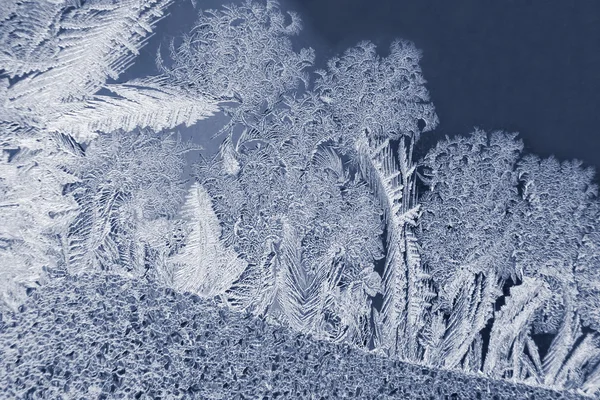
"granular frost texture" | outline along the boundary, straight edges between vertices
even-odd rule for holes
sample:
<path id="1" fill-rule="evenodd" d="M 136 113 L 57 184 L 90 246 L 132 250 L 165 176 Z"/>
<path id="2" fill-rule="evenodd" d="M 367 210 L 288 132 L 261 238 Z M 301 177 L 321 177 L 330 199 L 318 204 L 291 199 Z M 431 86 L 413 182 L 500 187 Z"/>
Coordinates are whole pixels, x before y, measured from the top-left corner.
<path id="1" fill-rule="evenodd" d="M 350 398 L 373 399 L 572 399 L 585 398 L 568 392 L 562 393 L 447 371 L 435 370 L 395 361 L 340 344 L 313 340 L 308 336 L 270 325 L 258 318 L 230 311 L 189 294 L 182 294 L 160 286 L 122 278 L 116 275 L 89 275 L 76 278 L 66 276 L 32 293 L 31 298 L 16 314 L 3 314 L 0 329 L 0 384 L 7 398 L 61 399 L 158 398 L 239 399 L 329 399 Z"/>

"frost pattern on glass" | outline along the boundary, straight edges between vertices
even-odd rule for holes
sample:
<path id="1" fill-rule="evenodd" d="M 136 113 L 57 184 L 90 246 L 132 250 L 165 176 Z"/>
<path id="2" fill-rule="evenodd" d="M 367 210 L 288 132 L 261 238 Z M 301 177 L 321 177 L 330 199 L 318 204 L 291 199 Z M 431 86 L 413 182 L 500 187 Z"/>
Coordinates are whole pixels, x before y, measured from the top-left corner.
<path id="1" fill-rule="evenodd" d="M 79 204 L 79 213 L 66 234 L 67 250 L 66 268 L 71 274 L 86 270 L 122 270 L 133 276 L 144 276 L 153 265 L 146 262 L 148 252 L 157 249 L 147 242 L 147 238 L 158 237 L 164 227 L 160 223 L 161 219 L 173 218 L 184 196 L 184 185 L 180 178 L 184 165 L 183 154 L 191 147 L 172 136 L 162 137 L 146 131 L 135 133 L 123 133 L 118 131 L 111 134 L 101 136 L 90 144 L 85 153 L 85 157 L 76 161 L 73 167 L 80 181 L 68 188 Z"/>
<path id="2" fill-rule="evenodd" d="M 525 154 L 516 133 L 474 131 L 471 135 L 449 137 L 417 155 L 419 139 L 439 124 L 419 63 L 422 55 L 410 41 L 394 40 L 386 56 L 379 55 L 374 44 L 364 41 L 328 61 L 326 69 L 312 72 L 313 49 L 294 50 L 292 40 L 302 27 L 298 14 L 284 12 L 275 0 L 237 4 L 201 12 L 193 30 L 157 53 L 155 75 L 119 81 L 168 9 L 171 0 L 83 1 L 9 0 L 0 10 L 0 356 L 13 394 L 26 396 L 33 382 L 9 372 L 22 371 L 30 354 L 19 354 L 15 346 L 42 332 L 32 310 L 51 315 L 55 326 L 64 325 L 69 306 L 80 307 L 96 294 L 104 296 L 101 317 L 88 321 L 73 335 L 85 355 L 95 346 L 86 335 L 119 335 L 144 350 L 143 357 L 156 357 L 155 342 L 176 345 L 175 356 L 161 354 L 161 366 L 130 363 L 136 372 L 130 376 L 121 364 L 94 386 L 84 377 L 65 386 L 42 385 L 34 390 L 74 392 L 84 395 L 118 391 L 128 375 L 128 385 L 142 373 L 175 369 L 190 379 L 173 391 L 194 397 L 230 396 L 242 391 L 234 382 L 263 374 L 245 383 L 250 398 L 276 394 L 296 398 L 326 392 L 334 398 L 379 396 L 427 397 L 429 377 L 441 376 L 448 398 L 459 396 L 457 388 L 475 387 L 484 398 L 495 386 L 519 398 L 526 392 L 550 398 L 559 394 L 530 386 L 572 391 L 559 396 L 600 395 L 600 206 L 593 170 L 576 161 L 562 161 Z M 227 118 L 224 125 L 199 134 L 221 140 L 219 150 L 192 165 L 192 182 L 186 186 L 186 153 L 201 149 L 172 131 L 218 114 Z M 325 372 L 356 376 L 355 360 L 361 371 L 369 370 L 368 383 L 330 387 Z M 193 351 L 236 357 L 210 379 L 205 379 L 212 364 L 190 358 Z M 306 345 L 314 349 L 291 360 L 289 368 L 271 360 L 266 368 L 263 342 L 268 352 L 296 354 Z M 142 310 L 145 297 L 162 285 L 172 288 L 160 293 L 160 312 Z M 195 309 L 199 302 L 211 318 L 171 319 L 171 314 Z M 112 344 L 103 343 L 95 355 L 98 369 L 107 362 Z M 129 395 L 159 395 L 154 380 Z M 160 319 L 160 331 L 134 336 Z M 55 367 L 43 366 L 42 376 L 60 374 Z M 296 380 L 293 389 L 280 383 L 280 376 Z M 248 353 L 229 352 L 237 342 Z M 62 352 L 59 364 L 77 356 Z M 120 311 L 104 313 L 115 301 Z M 502 380 L 524 383 L 530 387 L 512 386 Z M 120 318 L 132 319 L 123 332 Z"/>
<path id="3" fill-rule="evenodd" d="M 182 37 L 182 43 L 176 46 L 173 40 L 170 46 L 170 58 L 165 61 L 159 48 L 156 61 L 160 71 L 166 75 L 173 84 L 194 92 L 211 102 L 220 103 L 227 102 L 222 107 L 232 118 L 233 124 L 253 117 L 265 108 L 270 109 L 280 102 L 281 96 L 289 90 L 295 89 L 302 81 L 307 87 L 309 77 L 305 69 L 313 64 L 315 52 L 311 49 L 301 49 L 298 53 L 293 50 L 290 37 L 298 34 L 303 26 L 299 17 L 295 12 L 281 13 L 277 0 L 267 0 L 265 4 L 245 0 L 241 5 L 231 4 L 219 10 L 200 11 L 195 27 L 186 35 Z M 233 125 L 228 124 L 222 131 L 228 131 Z"/>
<path id="4" fill-rule="evenodd" d="M 61 14 L 63 10 L 62 1 L 6 0 L 0 12 L 0 22 L 3 27 L 0 39 L 0 63 L 5 74 L 11 77 L 18 77 L 34 71 L 46 71 L 57 63 L 60 46 L 57 36 L 60 26 Z"/>
<path id="5" fill-rule="evenodd" d="M 172 257 L 171 262 L 177 264 L 174 270 L 174 286 L 183 291 L 190 291 L 206 297 L 213 297 L 226 291 L 240 275 L 245 267 L 243 262 L 232 249 L 225 248 L 220 240 L 221 230 L 218 219 L 212 208 L 212 202 L 206 190 L 198 183 L 194 183 L 189 190 L 181 214 L 186 221 L 187 233 L 182 249 Z"/>
<path id="6" fill-rule="evenodd" d="M 128 0 L 117 2 L 103 0 L 82 2 L 78 5 L 61 2 L 57 4 L 41 0 L 37 1 L 18 2 L 14 12 L 8 16 L 2 28 L 4 41 L 2 45 L 3 50 L 9 52 L 6 63 L 0 65 L 11 76 L 22 75 L 26 71 L 30 72 L 16 81 L 7 92 L 8 106 L 28 115 L 30 119 L 43 123 L 60 118 L 63 114 L 81 106 L 80 101 L 96 93 L 108 78 L 116 79 L 131 64 L 150 33 L 154 24 L 164 15 L 164 9 L 170 4 L 169 0 L 151 1 Z M 36 48 L 52 55 L 46 64 L 40 64 L 35 57 L 30 56 Z M 42 13 L 37 8 L 50 9 Z M 18 37 L 20 41 L 14 41 L 13 37 Z"/>
<path id="7" fill-rule="evenodd" d="M 566 393 L 473 375 L 469 375 L 391 360 L 348 345 L 315 340 L 309 336 L 284 327 L 271 325 L 254 316 L 230 311 L 189 293 L 182 294 L 152 282 L 142 282 L 108 274 L 86 274 L 54 281 L 37 292 L 16 314 L 3 316 L 0 326 L 0 385 L 6 398 L 68 398 L 76 395 L 86 398 L 136 398 L 237 399 L 287 398 L 291 399 L 346 398 L 505 400 L 528 398 L 555 400 L 582 400 L 588 398 L 575 393 Z"/>
<path id="8" fill-rule="evenodd" d="M 180 125 L 191 126 L 197 122 L 213 115 L 219 110 L 217 105 L 179 89 L 171 86 L 166 82 L 164 77 L 157 76 L 134 80 L 121 84 L 105 84 L 102 89 L 110 91 L 111 95 L 94 95 L 81 104 L 74 110 L 65 113 L 59 118 L 48 123 L 48 129 L 62 132 L 82 141 L 99 133 L 109 133 L 117 130 L 132 131 L 139 128 L 149 128 L 157 132 L 167 130 Z"/>
<path id="9" fill-rule="evenodd" d="M 598 269 L 597 256 L 593 249 L 600 216 L 593 170 L 576 161 L 559 162 L 553 158 L 542 159 L 521 153 L 523 146 L 514 134 L 497 132 L 490 135 L 476 130 L 471 136 L 448 139 L 439 143 L 423 160 L 424 172 L 431 191 L 421 197 L 424 211 L 419 238 L 422 245 L 424 262 L 429 265 L 438 293 L 427 337 L 426 363 L 475 370 L 495 378 L 509 378 L 534 384 L 565 388 L 579 388 L 591 394 L 598 390 L 599 345 L 595 322 L 596 279 L 589 272 Z M 469 359 L 473 351 L 480 353 L 478 367 L 473 369 Z M 483 333 L 488 335 L 485 352 L 481 342 Z M 540 344 L 544 337 L 549 343 L 542 352 Z"/>
<path id="10" fill-rule="evenodd" d="M 45 270 L 58 267 L 63 261 L 61 233 L 65 231 L 77 213 L 78 206 L 73 196 L 64 193 L 64 186 L 80 181 L 68 167 L 73 161 L 81 156 L 81 150 L 77 144 L 68 137 L 58 134 L 40 135 L 36 130 L 23 128 L 15 124 L 0 122 L 0 150 L 2 151 L 0 161 L 0 261 L 0 308 L 16 309 L 25 297 L 25 293 L 39 286 L 45 279 Z"/>

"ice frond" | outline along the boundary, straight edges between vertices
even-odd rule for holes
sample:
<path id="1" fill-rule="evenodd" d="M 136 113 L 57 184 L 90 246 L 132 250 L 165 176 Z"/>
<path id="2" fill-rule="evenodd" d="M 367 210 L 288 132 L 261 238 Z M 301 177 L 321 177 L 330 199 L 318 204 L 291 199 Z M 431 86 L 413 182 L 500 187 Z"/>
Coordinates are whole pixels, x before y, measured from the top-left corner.
<path id="1" fill-rule="evenodd" d="M 174 277 L 174 285 L 181 290 L 196 293 L 204 297 L 213 297 L 224 293 L 238 278 L 245 268 L 244 264 L 233 250 L 225 247 L 220 241 L 221 231 L 218 218 L 213 210 L 210 196 L 200 183 L 194 183 L 187 194 L 185 203 L 182 209 L 182 217 L 186 220 L 188 231 L 184 247 L 171 259 L 177 266 Z"/>
<path id="2" fill-rule="evenodd" d="M 510 295 L 507 299 L 505 304 L 495 316 L 490 337 L 489 348 L 485 360 L 483 372 L 490 376 L 499 378 L 506 377 L 519 376 L 519 370 L 522 366 L 520 360 L 526 338 L 529 334 L 529 322 L 534 314 L 543 304 L 549 293 L 544 282 L 533 278 L 524 277 L 522 284 L 511 288 Z"/>
<path id="3" fill-rule="evenodd" d="M 23 2 L 22 12 L 4 23 L 0 32 L 7 42 L 1 49 L 13 52 L 4 56 L 10 58 L 7 69 L 14 75 L 32 71 L 9 88 L 10 106 L 33 116 L 42 116 L 48 120 L 70 110 L 76 102 L 96 93 L 109 77 L 114 79 L 132 64 L 133 59 L 145 42 L 154 25 L 164 15 L 164 11 L 171 1 L 167 0 L 149 1 L 128 0 L 117 2 L 100 1 L 85 2 L 79 7 L 72 7 L 67 4 L 56 5 L 45 2 Z M 38 52 L 45 55 L 46 64 L 37 65 Z M 16 34 L 25 26 L 30 26 L 30 30 Z M 41 13 L 36 7 L 45 9 Z M 15 42 L 15 37 L 22 39 Z M 37 4 L 33 8 L 30 3 Z"/>
<path id="4" fill-rule="evenodd" d="M 268 312 L 272 312 L 272 308 L 279 289 L 283 283 L 283 270 L 280 261 L 279 255 L 272 241 L 268 242 L 265 251 L 258 264 L 248 264 L 238 279 L 227 291 L 225 297 L 227 304 L 234 309 L 241 310 L 247 310 L 261 316 L 266 316 Z"/>
<path id="5" fill-rule="evenodd" d="M 223 166 L 226 173 L 233 176 L 237 175 L 240 169 L 240 165 L 236 158 L 236 152 L 231 142 L 230 137 L 227 137 L 220 147 L 220 150 L 223 161 Z"/>
<path id="6" fill-rule="evenodd" d="M 569 356 L 556 375 L 553 381 L 554 386 L 565 388 L 574 388 L 582 386 L 589 391 L 594 390 L 591 383 L 594 379 L 593 375 L 594 369 L 600 361 L 600 355 L 599 338 L 597 333 L 592 333 L 586 335 L 579 343 L 575 344 L 574 348 Z"/>
<path id="7" fill-rule="evenodd" d="M 463 270 L 446 290 L 448 294 L 444 301 L 451 303 L 447 306 L 451 309 L 447 314 L 447 320 L 438 315 L 433 319 L 439 326 L 433 331 L 439 339 L 426 346 L 424 359 L 428 364 L 442 366 L 449 368 L 459 368 L 463 360 L 492 316 L 493 306 L 499 294 L 498 281 L 494 275 L 485 276 L 481 273 L 474 275 L 471 271 Z M 477 360 L 473 359 L 470 363 L 481 362 L 481 357 Z"/>
<path id="8" fill-rule="evenodd" d="M 387 244 L 385 263 L 383 274 L 383 304 L 379 313 L 382 326 L 378 330 L 382 336 L 377 339 L 377 345 L 400 357 L 415 360 L 420 359 L 422 350 L 417 338 L 424 326 L 426 310 L 430 305 L 429 300 L 433 297 L 429 288 L 429 276 L 422 268 L 418 245 L 410 226 L 415 225 L 419 210 L 418 205 L 411 207 L 411 191 L 413 184 L 409 164 L 408 159 L 404 166 L 398 164 L 392 150 L 389 139 L 369 143 L 367 137 L 363 137 L 357 141 L 356 149 L 359 155 L 359 163 L 363 175 L 378 198 L 383 209 L 387 232 L 386 240 Z M 405 148 L 402 140 L 398 157 L 405 157 L 409 150 Z"/>
<path id="9" fill-rule="evenodd" d="M 190 126 L 201 120 L 211 116 L 218 111 L 218 105 L 196 96 L 192 96 L 181 89 L 169 86 L 164 79 L 158 77 L 133 80 L 123 84 L 108 84 L 103 87 L 115 95 L 96 95 L 79 105 L 74 109 L 49 122 L 48 129 L 66 133 L 74 137 L 80 142 L 85 142 L 96 137 L 98 133 L 108 133 L 121 129 L 127 132 L 140 128 L 149 128 L 156 132 L 174 128 L 179 125 Z"/>
<path id="10" fill-rule="evenodd" d="M 44 281 L 46 275 L 45 271 L 56 269 L 62 265 L 64 256 L 63 241 L 67 228 L 77 213 L 78 206 L 72 196 L 63 194 L 65 187 L 79 181 L 67 167 L 71 162 L 80 160 L 81 155 L 69 139 L 58 135 L 43 135 L 36 131 L 0 122 L 0 276 L 0 308 L 8 307 L 13 310 L 24 301 L 27 293 L 36 288 Z"/>
<path id="11" fill-rule="evenodd" d="M 3 4 L 0 13 L 0 69 L 11 78 L 18 77 L 34 71 L 43 72 L 54 66 L 58 62 L 59 42 L 56 37 L 60 28 L 59 22 L 64 8 L 59 2 L 41 1 L 6 0 Z"/>
<path id="12" fill-rule="evenodd" d="M 559 375 L 575 344 L 582 335 L 581 325 L 579 316 L 574 311 L 574 305 L 569 293 L 565 293 L 567 302 L 566 310 L 561 327 L 558 332 L 554 337 L 547 353 L 543 360 L 544 382 L 549 385 L 555 385 Z"/>
<path id="13" fill-rule="evenodd" d="M 318 285 L 310 274 L 302 264 L 301 253 L 301 244 L 298 236 L 292 227 L 284 223 L 283 235 L 280 246 L 280 255 L 282 263 L 283 272 L 283 289 L 279 294 L 279 303 L 285 316 L 285 321 L 294 328 L 300 331 L 310 331 L 318 312 L 318 302 L 319 298 L 315 295 L 318 290 Z"/>

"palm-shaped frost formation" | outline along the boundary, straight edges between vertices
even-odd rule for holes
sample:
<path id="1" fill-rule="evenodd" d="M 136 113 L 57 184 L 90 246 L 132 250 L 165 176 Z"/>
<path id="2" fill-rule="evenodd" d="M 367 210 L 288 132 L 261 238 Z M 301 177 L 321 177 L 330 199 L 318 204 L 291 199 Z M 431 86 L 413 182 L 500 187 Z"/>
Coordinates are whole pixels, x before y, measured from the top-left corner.
<path id="1" fill-rule="evenodd" d="M 430 190 L 421 197 L 423 212 L 421 220 L 419 238 L 423 251 L 423 260 L 433 275 L 438 295 L 436 310 L 432 313 L 432 320 L 445 321 L 446 328 L 431 333 L 436 339 L 428 344 L 426 352 L 426 362 L 451 368 L 460 367 L 460 363 L 492 315 L 492 306 L 502 294 L 500 289 L 506 279 L 511 277 L 516 280 L 512 258 L 515 221 L 509 211 L 519 199 L 516 192 L 517 176 L 512 170 L 522 148 L 522 144 L 514 140 L 515 136 L 498 132 L 488 136 L 485 132 L 475 131 L 471 136 L 448 139 L 437 144 L 422 161 Z"/>
<path id="2" fill-rule="evenodd" d="M 363 175 L 378 198 L 385 214 L 387 247 L 383 279 L 384 300 L 381 311 L 375 313 L 377 333 L 376 346 L 402 358 L 416 360 L 421 358 L 422 349 L 417 338 L 424 325 L 426 310 L 429 306 L 430 293 L 427 275 L 421 266 L 418 246 L 410 225 L 416 225 L 419 209 L 415 201 L 415 181 L 412 150 L 422 131 L 432 130 L 437 124 L 437 117 L 425 86 L 419 65 L 420 53 L 410 42 L 396 41 L 391 44 L 389 57 L 378 57 L 374 44 L 363 41 L 340 57 L 330 60 L 326 71 L 319 71 L 320 78 L 315 82 L 315 91 L 330 113 L 337 130 L 344 135 L 339 136 L 339 145 L 342 152 L 355 153 Z M 390 140 L 398 140 L 402 141 L 396 154 Z"/>
<path id="3" fill-rule="evenodd" d="M 298 330 L 315 333 L 336 340 L 346 339 L 362 343 L 367 341 L 365 331 L 369 314 L 367 297 L 375 295 L 378 289 L 377 280 L 369 273 L 373 272 L 373 261 L 381 255 L 379 212 L 359 174 L 351 180 L 338 154 L 330 146 L 318 149 L 311 163 L 305 165 L 306 159 L 300 159 L 290 155 L 294 150 L 282 136 L 280 142 L 273 136 L 268 147 L 244 148 L 234 154 L 240 170 L 234 175 L 228 172 L 224 158 L 218 165 L 217 171 L 207 163 L 202 168 L 202 176 L 215 203 L 215 209 L 225 223 L 224 237 L 248 263 L 248 267 L 228 292 L 228 301 L 233 307 L 251 310 L 292 326 Z M 360 301 L 365 307 L 349 305 L 350 298 Z"/>
<path id="4" fill-rule="evenodd" d="M 182 290 L 193 292 L 205 297 L 212 297 L 224 293 L 240 275 L 246 266 L 233 250 L 225 247 L 220 240 L 221 230 L 218 219 L 213 210 L 211 199 L 202 185 L 195 182 L 190 188 L 181 213 L 188 227 L 184 247 L 171 260 L 177 265 L 174 275 L 174 286 Z"/>
<path id="5" fill-rule="evenodd" d="M 566 388 L 580 386 L 592 394 L 598 387 L 597 333 L 584 330 L 580 321 L 582 315 L 589 328 L 596 329 L 592 309 L 597 306 L 594 296 L 586 297 L 580 295 L 581 290 L 593 293 L 596 278 L 585 279 L 597 264 L 594 247 L 598 210 L 592 169 L 582 169 L 579 162 L 559 162 L 552 158 L 543 160 L 529 155 L 519 159 L 522 146 L 513 135 L 498 133 L 490 135 L 477 130 L 472 136 L 443 140 L 424 157 L 425 175 L 431 191 L 422 196 L 423 208 L 419 238 L 422 244 L 424 261 L 431 270 L 438 293 L 429 326 L 424 335 L 426 346 L 424 361 L 429 364 L 468 369 L 465 363 L 472 351 L 467 345 L 478 342 L 489 320 L 493 316 L 489 340 L 481 371 L 498 378 L 511 378 L 533 383 Z M 514 285 L 501 309 L 492 313 L 491 308 L 503 295 L 499 289 L 510 279 Z M 541 354 L 535 339 L 538 334 L 552 335 L 552 342 L 547 352 Z"/>
<path id="6" fill-rule="evenodd" d="M 421 357 L 421 349 L 417 339 L 425 323 L 426 309 L 430 306 L 429 301 L 434 295 L 429 288 L 429 275 L 422 269 L 417 241 L 411 229 L 415 225 L 420 213 L 419 206 L 406 199 L 414 182 L 414 167 L 408 168 L 411 163 L 403 157 L 407 154 L 403 139 L 400 145 L 400 156 L 403 162 L 396 163 L 389 139 L 379 141 L 379 145 L 370 144 L 364 136 L 356 145 L 362 171 L 378 198 L 384 210 L 387 234 L 386 240 L 387 244 L 384 270 L 382 279 L 383 285 L 383 303 L 380 311 L 375 310 L 377 332 L 376 339 L 376 346 L 393 355 L 406 359 L 417 360 Z"/>
<path id="7" fill-rule="evenodd" d="M 427 365 L 449 368 L 461 368 L 468 371 L 477 372 L 481 370 L 483 354 L 481 331 L 486 325 L 493 314 L 492 306 L 496 299 L 503 293 L 498 289 L 499 285 L 493 270 L 486 274 L 480 273 L 475 274 L 467 270 L 458 271 L 456 278 L 445 289 L 445 295 L 444 302 L 450 305 L 446 309 L 433 309 L 423 335 L 425 348 L 423 360 Z"/>
<path id="8" fill-rule="evenodd" d="M 523 283 L 511 289 L 507 302 L 495 316 L 490 338 L 490 346 L 485 358 L 483 370 L 487 375 L 498 378 L 510 375 L 515 379 L 524 380 L 528 375 L 535 376 L 540 372 L 538 357 L 533 356 L 530 362 L 524 352 L 526 344 L 531 344 L 528 335 L 528 326 L 533 315 L 542 305 L 548 292 L 543 283 L 533 278 L 523 277 Z M 528 350 L 530 355 L 538 351 L 532 345 Z"/>
<path id="9" fill-rule="evenodd" d="M 329 70 L 321 73 L 322 77 L 317 83 L 315 92 L 310 91 L 301 97 L 289 96 L 283 98 L 283 107 L 272 109 L 266 116 L 245 119 L 247 127 L 232 149 L 239 152 L 245 144 L 254 140 L 268 143 L 272 154 L 281 160 L 274 167 L 278 164 L 288 171 L 299 171 L 301 176 L 309 172 L 314 173 L 310 166 L 318 162 L 320 147 L 327 144 L 332 145 L 342 153 L 356 153 L 354 142 L 363 136 L 366 128 L 369 137 L 386 137 L 398 138 L 403 134 L 415 139 L 420 134 L 418 120 L 422 119 L 427 122 L 426 129 L 434 128 L 437 120 L 425 89 L 418 65 L 419 53 L 409 43 L 399 42 L 392 45 L 392 55 L 384 59 L 377 57 L 372 44 L 364 43 L 346 53 L 342 59 L 331 61 Z M 404 233 L 403 225 L 413 221 L 418 214 L 418 208 L 411 209 L 409 202 L 414 200 L 414 184 L 413 169 L 410 161 L 414 139 L 407 148 L 402 147 L 402 177 L 396 180 L 406 183 L 401 191 L 378 191 L 387 178 L 384 171 L 377 172 L 371 157 L 356 157 L 363 162 L 359 165 L 363 175 L 367 174 L 371 189 L 377 191 L 383 198 L 381 204 L 388 207 L 405 195 L 405 200 L 400 207 L 404 209 L 395 229 L 402 229 L 391 246 L 406 249 L 397 251 L 398 257 L 392 262 L 388 261 L 386 306 L 385 313 L 395 313 L 396 317 L 384 318 L 387 331 L 392 332 L 397 328 L 401 313 L 410 314 L 414 332 L 418 332 L 423 325 L 423 313 L 431 296 L 426 283 L 427 276 L 420 268 L 418 245 L 411 232 Z M 400 258 L 405 258 L 412 270 L 410 276 L 416 279 L 416 283 L 407 285 L 410 295 L 395 287 L 397 280 L 404 280 Z M 397 109 L 421 109 L 414 117 L 391 118 L 391 114 L 378 116 L 372 111 L 379 108 L 390 111 L 390 107 Z M 409 309 L 394 311 L 395 307 L 388 306 L 403 299 L 391 300 L 392 296 L 411 296 Z M 301 210 L 305 216 L 315 212 L 305 208 L 298 209 L 294 201 L 280 199 L 278 205 L 290 204 L 293 210 Z M 416 345 L 406 344 L 414 354 L 418 352 Z M 396 161 L 390 152 L 388 164 L 392 166 Z M 416 344 L 417 333 L 407 335 Z M 390 347 L 398 347 L 391 343 L 396 339 L 385 339 Z M 330 296 L 328 303 L 341 301 Z M 398 196 L 397 200 L 385 198 L 392 195 Z M 393 252 L 388 249 L 389 259 L 393 259 Z M 326 262 L 327 268 L 336 268 Z M 294 176 L 288 172 L 287 177 Z"/>
<path id="10" fill-rule="evenodd" d="M 347 168 L 330 145 L 336 148 L 343 131 L 335 128 L 331 113 L 325 110 L 326 105 L 311 91 L 300 97 L 286 96 L 280 106 L 261 118 L 246 119 L 244 131 L 234 144 L 227 138 L 221 148 L 223 173 L 212 182 L 214 170 L 207 165 L 202 171 L 221 218 L 225 221 L 225 238 L 237 241 L 236 248 L 250 265 L 230 293 L 230 299 L 236 307 L 248 307 L 261 314 L 268 312 L 304 331 L 318 332 L 336 340 L 348 339 L 362 344 L 367 341 L 364 327 L 369 311 L 367 291 L 373 297 L 379 288 L 371 264 L 381 253 L 376 207 L 358 173 L 355 180 L 349 179 Z M 283 217 L 294 227 L 295 235 L 300 235 L 302 251 L 296 258 L 283 255 L 287 246 L 283 240 L 282 221 Z M 278 298 L 289 291 L 296 291 L 295 299 L 303 299 L 298 312 L 292 312 L 291 319 L 282 314 Z M 292 267 L 292 279 L 285 281 L 282 274 Z M 290 261 L 299 258 L 300 268 Z M 356 305 L 349 304 L 350 299 L 361 302 Z M 257 292 L 256 287 L 264 287 L 264 293 Z M 232 213 L 233 209 L 238 210 L 236 218 Z M 260 147 L 251 150 L 258 142 Z M 292 286 L 282 287 L 285 282 Z"/>
<path id="11" fill-rule="evenodd" d="M 544 379 L 545 384 L 562 386 L 565 382 L 561 374 L 583 336 L 578 330 L 580 309 L 588 321 L 588 309 L 598 307 L 594 297 L 586 298 L 579 296 L 578 284 L 584 283 L 578 273 L 597 267 L 594 258 L 585 256 L 586 243 L 598 226 L 597 186 L 593 182 L 594 172 L 592 168 L 583 169 L 578 161 L 558 162 L 555 158 L 542 159 L 532 156 L 526 156 L 518 164 L 517 168 L 523 187 L 523 196 L 525 203 L 520 214 L 522 225 L 518 228 L 517 263 L 525 275 L 534 276 L 544 280 L 550 288 L 551 295 L 533 323 L 536 332 L 555 334 L 549 350 L 543 361 Z M 581 379 L 585 381 L 598 367 L 598 363 L 591 363 L 583 370 Z"/>

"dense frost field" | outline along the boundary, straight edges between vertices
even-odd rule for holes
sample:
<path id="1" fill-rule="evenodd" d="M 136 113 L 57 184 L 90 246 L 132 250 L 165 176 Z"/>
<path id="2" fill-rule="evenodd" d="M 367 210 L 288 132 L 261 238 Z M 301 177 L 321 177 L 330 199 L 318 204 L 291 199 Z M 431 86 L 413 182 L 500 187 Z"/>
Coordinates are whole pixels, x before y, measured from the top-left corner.
<path id="1" fill-rule="evenodd" d="M 87 275 L 61 278 L 35 292 L 17 314 L 3 314 L 0 329 L 0 382 L 5 398 L 62 399 L 97 398 L 101 399 L 120 398 L 151 399 L 157 398 L 242 399 L 327 399 L 351 398 L 374 399 L 575 399 L 583 397 L 446 371 L 440 371 L 389 360 L 345 345 L 319 341 L 287 329 L 270 325 L 251 315 L 232 312 L 188 293 L 182 294 L 165 287 L 112 275 Z"/>
<path id="2" fill-rule="evenodd" d="M 7 0 L 0 7 L 0 305 L 3 319 L 1 379 L 13 394 L 73 392 L 86 398 L 110 391 L 152 397 L 161 391 L 227 399 L 237 392 L 247 397 L 320 398 L 395 396 L 399 398 L 515 398 L 560 396 L 537 388 L 565 391 L 564 396 L 600 394 L 600 207 L 594 169 L 577 162 L 528 155 L 516 133 L 475 131 L 468 135 L 448 137 L 417 155 L 417 143 L 440 124 L 419 63 L 423 54 L 409 41 L 397 39 L 384 51 L 366 40 L 329 60 L 324 70 L 314 70 L 314 49 L 293 46 L 303 27 L 300 15 L 283 10 L 275 0 L 247 1 L 198 13 L 198 19 L 188 33 L 152 50 L 156 55 L 150 76 L 121 79 L 173 2 L 169 0 Z M 178 128 L 196 126 L 197 140 L 183 141 Z M 199 157 L 200 141 L 216 143 L 219 151 Z M 198 125 L 213 118 L 223 125 Z M 174 293 L 189 292 L 202 301 Z"/>

